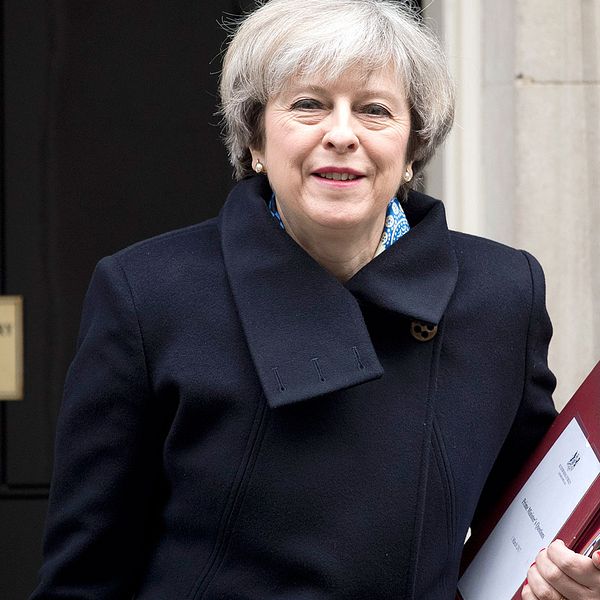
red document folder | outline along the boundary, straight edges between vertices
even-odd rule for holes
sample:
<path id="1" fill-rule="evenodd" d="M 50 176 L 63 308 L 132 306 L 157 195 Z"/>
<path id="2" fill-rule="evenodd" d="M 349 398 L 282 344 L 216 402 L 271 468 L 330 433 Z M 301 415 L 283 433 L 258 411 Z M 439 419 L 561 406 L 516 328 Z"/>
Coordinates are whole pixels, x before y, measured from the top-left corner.
<path id="1" fill-rule="evenodd" d="M 600 456 L 600 361 L 594 368 L 568 403 L 558 415 L 551 427 L 519 474 L 494 508 L 485 522 L 481 524 L 476 534 L 471 537 L 465 546 L 461 568 L 462 574 L 492 531 L 497 523 L 548 451 L 569 423 L 575 418 L 598 456 Z M 575 551 L 583 553 L 600 534 L 600 478 L 598 476 L 555 537 L 564 541 L 566 545 Z M 511 600 L 520 600 L 521 596 L 520 588 Z M 456 598 L 461 598 L 459 593 Z"/>

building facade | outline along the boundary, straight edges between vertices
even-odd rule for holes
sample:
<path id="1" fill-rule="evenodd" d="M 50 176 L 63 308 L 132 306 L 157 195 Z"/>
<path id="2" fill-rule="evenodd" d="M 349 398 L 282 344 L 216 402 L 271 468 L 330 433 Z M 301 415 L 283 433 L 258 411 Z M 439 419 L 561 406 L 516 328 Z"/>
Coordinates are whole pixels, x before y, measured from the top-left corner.
<path id="1" fill-rule="evenodd" d="M 444 199 L 452 227 L 529 250 L 541 261 L 547 278 L 547 305 L 555 328 L 550 351 L 550 365 L 559 380 L 554 401 L 561 408 L 600 358 L 600 140 L 600 0 L 434 0 L 425 7 L 425 19 L 443 38 L 457 86 L 457 111 L 454 129 L 442 151 L 431 166 L 427 180 L 427 191 Z"/>

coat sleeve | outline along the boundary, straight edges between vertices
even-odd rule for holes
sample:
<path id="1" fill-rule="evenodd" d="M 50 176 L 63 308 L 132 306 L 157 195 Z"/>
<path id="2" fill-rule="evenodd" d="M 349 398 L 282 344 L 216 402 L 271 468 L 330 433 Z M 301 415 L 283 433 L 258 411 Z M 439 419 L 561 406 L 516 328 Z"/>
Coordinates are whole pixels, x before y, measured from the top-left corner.
<path id="1" fill-rule="evenodd" d="M 523 389 L 521 402 L 513 424 L 484 487 L 472 524 L 473 531 L 477 528 L 480 520 L 486 516 L 512 479 L 516 476 L 523 464 L 549 428 L 557 413 L 552 400 L 552 395 L 557 381 L 547 365 L 548 348 L 552 334 L 552 327 L 545 305 L 545 284 L 543 272 L 537 260 L 527 252 L 523 252 L 528 262 L 531 276 L 531 288 L 530 315 L 527 336 Z"/>
<path id="2" fill-rule="evenodd" d="M 157 402 L 150 391 L 143 339 L 132 294 L 125 275 L 116 258 L 110 257 L 99 261 L 85 299 L 77 352 L 68 372 L 57 430 L 55 460 L 44 543 L 44 560 L 40 573 L 40 582 L 30 599 L 105 599 L 131 598 L 144 557 L 148 539 L 152 534 L 147 525 L 150 513 L 158 495 L 163 422 Z"/>

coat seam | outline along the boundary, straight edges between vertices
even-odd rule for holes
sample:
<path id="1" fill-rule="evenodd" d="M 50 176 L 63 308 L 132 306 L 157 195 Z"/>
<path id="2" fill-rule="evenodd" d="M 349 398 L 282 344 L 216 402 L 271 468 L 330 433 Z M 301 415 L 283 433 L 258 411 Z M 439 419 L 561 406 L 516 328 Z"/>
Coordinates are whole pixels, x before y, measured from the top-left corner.
<path id="1" fill-rule="evenodd" d="M 246 469 L 247 476 L 237 495 L 239 499 L 235 512 L 236 513 L 231 522 L 231 529 L 223 547 L 218 563 L 200 596 L 195 600 L 201 600 L 205 596 L 216 579 L 227 557 L 235 529 L 237 519 L 243 507 L 251 479 L 254 472 L 254 467 L 258 457 L 262 443 L 269 413 L 266 401 L 264 401 L 259 428 Z"/>
<path id="2" fill-rule="evenodd" d="M 434 449 L 434 455 L 448 495 L 447 502 L 447 508 L 449 543 L 450 549 L 454 546 L 456 535 L 456 504 L 455 484 L 453 474 L 448 458 L 442 433 L 440 429 L 439 424 L 434 413 L 432 420 L 433 441 L 435 442 Z"/>
<path id="3" fill-rule="evenodd" d="M 232 531 L 236 515 L 241 507 L 240 500 L 244 496 L 243 491 L 252 469 L 254 463 L 255 451 L 259 441 L 265 420 L 266 410 L 266 399 L 261 396 L 256 408 L 243 457 L 238 467 L 235 478 L 230 489 L 223 511 L 212 551 L 201 572 L 185 596 L 186 599 L 201 599 L 218 572 Z"/>
<path id="4" fill-rule="evenodd" d="M 431 459 L 431 454 L 429 450 L 431 446 L 432 420 L 433 414 L 433 397 L 435 393 L 438 367 L 444 328 L 444 318 L 442 318 L 438 326 L 438 332 L 432 343 L 433 347 L 431 353 L 427 392 L 427 407 L 421 451 L 420 476 L 418 487 L 417 504 L 413 524 L 413 530 L 411 546 L 414 550 L 414 558 L 409 565 L 406 588 L 405 598 L 413 599 L 415 590 L 417 567 L 421 542 L 424 513 L 424 504 Z"/>
<path id="5" fill-rule="evenodd" d="M 526 252 L 521 250 L 522 255 L 524 256 L 527 262 L 530 281 L 530 302 L 528 322 L 525 344 L 525 349 L 523 377 L 523 383 L 521 397 L 519 404 L 519 407 L 521 407 L 526 394 L 529 367 L 530 347 L 529 339 L 531 334 L 535 300 L 535 282 L 529 258 Z"/>
<path id="6" fill-rule="evenodd" d="M 151 391 L 152 387 L 145 340 L 139 317 L 139 312 L 133 289 L 126 272 L 120 261 L 115 256 L 114 259 L 123 277 L 128 289 L 139 335 L 146 377 L 147 390 Z"/>

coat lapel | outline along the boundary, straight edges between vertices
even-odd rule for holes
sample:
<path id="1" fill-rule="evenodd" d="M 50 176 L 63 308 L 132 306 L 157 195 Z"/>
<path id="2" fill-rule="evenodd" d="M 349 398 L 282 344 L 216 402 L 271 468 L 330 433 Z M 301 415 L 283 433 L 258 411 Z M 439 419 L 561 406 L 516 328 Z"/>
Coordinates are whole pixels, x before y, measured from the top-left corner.
<path id="1" fill-rule="evenodd" d="M 232 191 L 219 217 L 224 261 L 234 299 L 251 355 L 268 403 L 272 408 L 309 399 L 382 377 L 383 369 L 373 347 L 358 301 L 369 301 L 421 320 L 437 323 L 441 317 L 456 283 L 456 259 L 450 246 L 441 203 L 428 199 L 433 206 L 425 206 L 420 195 L 414 200 L 415 208 L 408 206 L 415 219 L 414 230 L 373 260 L 344 286 L 326 271 L 284 232 L 268 212 L 266 203 L 271 194 L 266 177 L 258 176 L 242 181 Z M 419 238 L 407 243 L 403 240 L 410 237 Z"/>
<path id="2" fill-rule="evenodd" d="M 403 206 L 411 227 L 410 232 L 399 239 L 389 248 L 370 262 L 345 285 L 362 302 L 369 302 L 414 319 L 437 325 L 441 319 L 456 285 L 458 274 L 458 263 L 449 238 L 443 203 L 422 194 L 411 192 L 407 203 Z"/>

